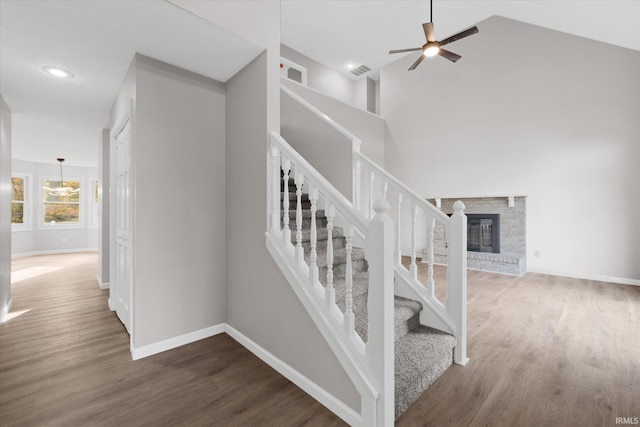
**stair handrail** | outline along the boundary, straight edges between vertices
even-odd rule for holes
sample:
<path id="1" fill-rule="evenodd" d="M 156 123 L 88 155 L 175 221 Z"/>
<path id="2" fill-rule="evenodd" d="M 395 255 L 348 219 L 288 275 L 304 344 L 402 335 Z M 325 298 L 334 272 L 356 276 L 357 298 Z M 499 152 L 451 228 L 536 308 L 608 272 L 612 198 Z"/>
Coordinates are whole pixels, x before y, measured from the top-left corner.
<path id="1" fill-rule="evenodd" d="M 278 146 L 278 148 L 284 152 L 289 159 L 300 167 L 304 172 L 306 177 L 316 185 L 319 191 L 326 193 L 331 199 L 336 208 L 341 214 L 346 215 L 348 219 L 356 225 L 359 230 L 366 234 L 369 226 L 369 221 L 362 213 L 355 209 L 350 201 L 341 193 L 322 175 L 296 151 L 276 132 L 272 131 L 270 135 L 271 142 Z"/>
<path id="2" fill-rule="evenodd" d="M 361 413 L 356 415 L 347 410 L 344 418 L 352 420 L 351 425 L 374 426 L 392 426 L 394 418 L 394 345 L 393 242 L 393 225 L 387 214 L 390 206 L 382 199 L 375 205 L 375 218 L 368 219 L 341 193 L 276 132 L 269 132 L 268 194 L 268 213 L 267 248 L 339 360 L 361 396 Z M 353 280 L 352 257 L 353 241 L 356 233 L 363 241 L 369 265 L 368 302 L 368 339 L 366 344 L 356 331 L 352 289 Z M 336 303 L 332 269 L 333 263 L 333 217 L 342 218 L 346 242 L 345 309 L 344 314 Z M 316 250 L 317 228 L 316 221 L 317 203 L 323 200 L 327 222 L 327 286 L 320 284 Z M 304 185 L 311 203 L 310 250 L 308 264 L 302 244 L 302 189 Z M 290 172 L 295 186 L 295 210 L 294 229 L 290 229 L 289 188 Z M 282 224 L 280 200 L 282 200 Z M 292 245 L 292 236 L 296 242 Z"/>
<path id="3" fill-rule="evenodd" d="M 389 186 L 397 193 L 396 236 L 394 266 L 396 281 L 396 295 L 419 300 L 429 311 L 422 310 L 421 323 L 453 334 L 457 342 L 454 351 L 454 362 L 463 365 L 467 363 L 466 348 L 466 306 L 467 302 L 466 251 L 466 217 L 464 213 L 464 204 L 460 201 L 454 202 L 454 214 L 450 217 L 434 206 L 409 187 L 376 163 L 360 152 L 353 152 L 352 174 L 354 205 L 361 211 L 366 209 L 365 216 L 372 218 L 374 202 L 377 198 L 374 194 L 374 181 L 376 176 L 380 184 L 381 197 L 386 200 Z M 447 298 L 445 304 L 435 297 L 434 262 L 434 239 L 439 231 L 443 234 L 447 252 Z M 424 285 L 417 279 L 416 220 L 419 208 L 426 215 L 428 279 Z M 402 263 L 400 210 L 404 198 L 411 203 L 411 260 L 409 270 Z M 362 196 L 361 173 L 363 168 L 369 171 L 369 182 L 364 184 L 368 194 L 368 207 L 362 207 Z M 436 231 L 436 223 L 441 225 L 441 229 Z M 402 293 L 407 288 L 410 294 Z"/>

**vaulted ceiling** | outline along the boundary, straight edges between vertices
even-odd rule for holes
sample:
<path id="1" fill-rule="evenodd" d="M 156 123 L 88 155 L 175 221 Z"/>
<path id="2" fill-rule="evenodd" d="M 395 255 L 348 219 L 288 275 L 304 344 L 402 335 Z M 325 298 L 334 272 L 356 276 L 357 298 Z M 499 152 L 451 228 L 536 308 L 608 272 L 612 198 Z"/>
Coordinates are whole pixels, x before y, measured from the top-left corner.
<path id="1" fill-rule="evenodd" d="M 97 130 L 106 125 L 108 112 L 135 51 L 224 82 L 260 52 L 260 48 L 166 2 L 86 0 L 55 0 L 41 1 L 1 0 L 0 5 L 0 91 L 13 113 L 13 158 L 54 164 L 56 157 L 64 157 L 73 165 L 97 166 Z M 347 64 L 368 65 L 373 71 L 400 58 L 386 53 L 391 49 L 419 46 L 424 38 L 420 24 L 429 20 L 429 1 L 375 0 L 283 0 L 281 4 L 281 37 L 282 43 L 350 77 Z M 535 0 L 435 0 L 433 6 L 436 35 L 441 39 L 494 15 L 498 15 L 640 51 L 640 0 L 615 1 Z M 75 80 L 56 81 L 42 72 L 43 65 L 58 65 L 75 73 Z"/>

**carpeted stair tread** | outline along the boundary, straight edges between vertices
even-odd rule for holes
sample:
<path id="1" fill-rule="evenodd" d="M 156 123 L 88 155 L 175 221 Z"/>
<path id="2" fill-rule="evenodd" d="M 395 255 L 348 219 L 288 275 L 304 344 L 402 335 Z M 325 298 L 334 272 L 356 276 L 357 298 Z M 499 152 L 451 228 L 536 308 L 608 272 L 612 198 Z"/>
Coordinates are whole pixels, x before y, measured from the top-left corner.
<path id="1" fill-rule="evenodd" d="M 323 209 L 318 209 L 316 212 L 316 219 L 318 220 L 322 219 L 322 220 L 326 221 L 325 210 Z M 304 209 L 301 211 L 303 219 L 311 219 L 311 209 Z M 294 206 L 292 210 L 290 206 L 289 214 L 290 222 L 292 221 L 295 222 L 296 218 L 296 211 Z M 281 219 L 284 218 L 284 210 L 281 210 Z"/>
<path id="2" fill-rule="evenodd" d="M 443 374 L 452 363 L 453 359 L 453 349 L 455 345 L 455 339 L 452 335 L 421 325 L 415 330 L 395 342 L 395 413 L 397 418 L 432 384 Z"/>
<path id="3" fill-rule="evenodd" d="M 416 301 L 396 296 L 394 300 L 394 339 L 397 341 L 415 329 L 419 327 L 419 315 L 422 310 L 422 304 Z"/>
<path id="4" fill-rule="evenodd" d="M 339 248 L 334 248 L 333 255 L 333 265 L 336 266 L 342 264 L 346 264 L 347 260 L 347 253 L 346 248 L 343 247 Z M 365 258 L 364 249 L 358 248 L 352 248 L 351 258 L 352 262 L 366 259 Z M 319 268 L 326 267 L 327 263 L 326 252 L 323 251 L 318 253 L 317 260 L 317 264 Z M 310 257 L 310 248 L 305 248 L 305 258 L 308 264 Z"/>
<path id="5" fill-rule="evenodd" d="M 326 240 L 328 239 L 328 230 L 323 227 L 317 229 L 316 234 L 317 241 Z M 340 227 L 334 227 L 332 231 L 332 238 L 334 241 L 343 237 L 343 229 Z M 302 231 L 302 241 L 303 245 L 309 245 L 310 239 L 310 230 L 303 228 Z M 291 242 L 295 245 L 297 241 L 296 238 L 296 234 L 297 230 L 291 228 Z M 292 226 L 290 222 L 290 227 Z"/>

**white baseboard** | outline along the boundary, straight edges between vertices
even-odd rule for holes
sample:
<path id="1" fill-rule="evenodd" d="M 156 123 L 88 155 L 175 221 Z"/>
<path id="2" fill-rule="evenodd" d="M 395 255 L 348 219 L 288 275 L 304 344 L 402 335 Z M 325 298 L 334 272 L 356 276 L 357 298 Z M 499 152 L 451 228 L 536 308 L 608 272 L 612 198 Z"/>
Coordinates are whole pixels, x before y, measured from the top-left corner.
<path id="1" fill-rule="evenodd" d="M 308 394 L 319 402 L 350 425 L 357 425 L 361 424 L 361 416 L 341 401 L 304 375 L 272 354 L 262 347 L 228 324 L 225 324 L 225 332 L 250 351 L 275 370 L 295 384 Z"/>
<path id="2" fill-rule="evenodd" d="M 100 289 L 109 289 L 110 287 L 110 283 L 108 282 L 103 283 L 100 276 L 97 276 L 97 281 Z"/>
<path id="3" fill-rule="evenodd" d="M 24 253 L 12 254 L 11 258 L 13 259 L 31 256 L 42 255 L 61 254 L 68 253 L 91 252 L 98 252 L 98 248 L 80 248 L 76 249 L 68 249 L 54 250 L 40 251 L 28 252 Z"/>
<path id="4" fill-rule="evenodd" d="M 628 285 L 640 286 L 640 280 L 601 275 L 583 274 L 578 274 L 574 273 L 543 269 L 532 268 L 528 268 L 527 272 L 559 276 L 581 279 L 604 282 Z"/>
<path id="5" fill-rule="evenodd" d="M 10 311 L 12 304 L 12 299 L 9 299 L 9 300 L 0 312 L 0 324 L 3 323 L 7 316 Z"/>
<path id="6" fill-rule="evenodd" d="M 133 361 L 169 350 L 203 339 L 225 332 L 225 323 L 220 323 L 222 324 L 215 325 L 162 341 L 137 348 L 131 345 Z"/>

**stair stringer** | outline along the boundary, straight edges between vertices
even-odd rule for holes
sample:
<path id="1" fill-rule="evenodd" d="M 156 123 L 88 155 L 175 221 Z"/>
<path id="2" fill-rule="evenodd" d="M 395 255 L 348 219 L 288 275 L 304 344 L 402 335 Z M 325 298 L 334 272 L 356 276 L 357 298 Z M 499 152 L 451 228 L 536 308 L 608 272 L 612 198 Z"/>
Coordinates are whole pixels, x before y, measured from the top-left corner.
<path id="1" fill-rule="evenodd" d="M 308 276 L 299 271 L 288 262 L 289 256 L 282 252 L 281 235 L 275 235 L 271 232 L 265 232 L 267 249 L 282 272 L 293 290 L 352 382 L 361 397 L 360 414 L 337 399 L 321 402 L 350 425 L 366 427 L 376 426 L 376 407 L 379 393 L 371 380 L 372 376 L 366 359 L 356 351 L 346 335 L 342 333 L 343 329 L 333 318 L 335 314 L 330 312 L 326 306 L 321 307 L 315 302 L 316 298 L 311 293 L 316 291 L 309 284 Z"/>
<path id="2" fill-rule="evenodd" d="M 394 269 L 394 289 L 395 295 L 406 298 L 416 300 L 422 304 L 423 309 L 420 313 L 420 324 L 426 326 L 445 332 L 449 333 L 456 337 L 456 330 L 447 317 L 444 305 L 434 298 L 430 298 L 426 293 L 426 290 L 421 283 L 411 279 L 408 273 L 400 267 L 396 265 Z"/>

